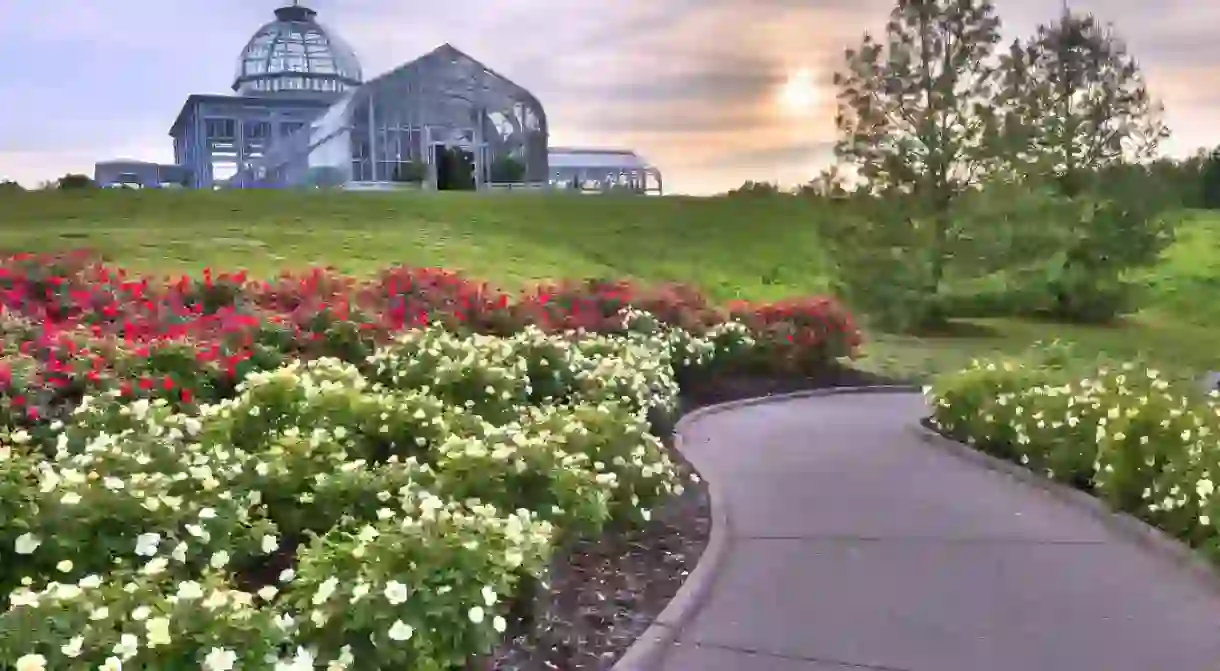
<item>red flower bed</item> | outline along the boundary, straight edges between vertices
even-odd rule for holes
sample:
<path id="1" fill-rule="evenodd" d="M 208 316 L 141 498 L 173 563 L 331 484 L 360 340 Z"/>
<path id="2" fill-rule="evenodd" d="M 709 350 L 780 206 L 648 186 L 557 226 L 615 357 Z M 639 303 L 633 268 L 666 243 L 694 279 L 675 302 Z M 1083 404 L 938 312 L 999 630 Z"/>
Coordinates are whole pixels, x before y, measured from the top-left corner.
<path id="1" fill-rule="evenodd" d="M 579 329 L 595 332 L 615 332 L 622 328 L 619 312 L 628 305 L 650 312 L 662 322 L 698 333 L 723 320 L 724 316 L 712 306 L 695 289 L 682 285 L 672 284 L 644 289 L 625 281 L 592 279 L 541 286 L 521 294 L 514 303 L 520 322 L 535 324 L 549 331 Z"/>
<path id="2" fill-rule="evenodd" d="M 98 262 L 87 252 L 56 255 L 23 254 L 0 257 L 0 423 L 36 425 L 45 420 L 64 419 L 83 395 L 109 389 L 134 397 L 161 397 L 179 405 L 223 398 L 249 370 L 273 368 L 291 357 L 335 356 L 358 363 L 394 332 L 435 322 L 459 331 L 505 335 L 532 324 L 551 332 L 575 329 L 597 332 L 621 332 L 620 310 L 629 305 L 648 311 L 665 323 L 697 333 L 733 317 L 750 326 L 760 344 L 750 365 L 809 372 L 833 359 L 853 354 L 861 339 L 849 313 L 832 299 L 818 297 L 766 305 L 741 304 L 719 311 L 696 290 L 679 284 L 645 288 L 621 281 L 593 280 L 546 285 L 512 295 L 441 269 L 394 267 L 364 282 L 327 269 L 282 275 L 269 281 L 253 281 L 244 274 L 204 269 L 199 278 L 158 279 L 138 276 Z"/>
<path id="3" fill-rule="evenodd" d="M 825 297 L 812 297 L 767 304 L 734 304 L 729 308 L 730 315 L 750 327 L 758 344 L 755 353 L 763 365 L 793 372 L 814 372 L 832 359 L 854 356 L 862 340 L 861 334 L 850 313 L 835 300 Z"/>

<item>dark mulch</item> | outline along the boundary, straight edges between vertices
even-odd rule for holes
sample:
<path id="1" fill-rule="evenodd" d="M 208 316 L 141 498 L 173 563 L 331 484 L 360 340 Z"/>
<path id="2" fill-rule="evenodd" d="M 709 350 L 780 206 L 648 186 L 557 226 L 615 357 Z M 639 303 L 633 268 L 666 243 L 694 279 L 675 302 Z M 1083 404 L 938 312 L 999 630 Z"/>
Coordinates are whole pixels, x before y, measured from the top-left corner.
<path id="1" fill-rule="evenodd" d="M 707 488 L 691 464 L 673 448 L 672 431 L 677 418 L 653 417 L 654 433 L 663 437 L 672 457 L 686 478 L 684 493 L 675 497 L 642 528 L 609 531 L 600 538 L 577 541 L 553 563 L 548 588 L 539 588 L 533 604 L 523 605 L 524 618 L 492 655 L 475 666 L 481 671 L 588 671 L 608 669 L 658 616 L 699 561 L 708 540 L 711 524 Z M 821 388 L 893 384 L 897 382 L 850 368 L 835 368 L 815 377 L 726 375 L 683 382 L 678 417 L 704 406 L 733 400 Z"/>

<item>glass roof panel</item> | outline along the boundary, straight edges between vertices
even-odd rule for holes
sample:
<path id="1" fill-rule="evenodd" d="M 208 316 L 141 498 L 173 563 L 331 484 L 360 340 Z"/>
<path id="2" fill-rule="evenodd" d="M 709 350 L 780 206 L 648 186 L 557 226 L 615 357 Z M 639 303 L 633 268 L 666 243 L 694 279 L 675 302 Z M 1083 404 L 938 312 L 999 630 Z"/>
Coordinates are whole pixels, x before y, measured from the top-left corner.
<path id="1" fill-rule="evenodd" d="M 240 93 L 262 90 L 342 90 L 341 84 L 354 85 L 362 82 L 362 70 L 354 51 L 343 41 L 315 20 L 316 13 L 306 8 L 293 6 L 276 10 L 277 20 L 263 25 L 248 42 L 239 59 L 234 88 Z M 256 81 L 277 78 L 286 73 L 301 73 L 321 76 L 323 81 L 334 80 L 332 86 L 316 86 L 303 78 L 295 78 L 276 86 L 259 85 Z"/>

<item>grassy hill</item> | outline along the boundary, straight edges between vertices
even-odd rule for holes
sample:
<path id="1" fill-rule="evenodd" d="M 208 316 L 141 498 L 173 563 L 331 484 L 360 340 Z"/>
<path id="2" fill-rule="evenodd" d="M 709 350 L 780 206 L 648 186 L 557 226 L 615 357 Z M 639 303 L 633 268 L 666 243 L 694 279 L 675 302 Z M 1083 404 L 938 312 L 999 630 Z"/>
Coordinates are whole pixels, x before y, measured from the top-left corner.
<path id="1" fill-rule="evenodd" d="M 79 193 L 33 192 L 0 204 L 6 221 L 0 228 L 0 250 L 95 249 L 114 262 L 150 272 L 196 272 L 201 266 L 243 267 L 258 275 L 274 274 L 282 269 L 320 264 L 357 274 L 373 272 L 393 263 L 447 267 L 508 287 L 545 279 L 597 276 L 629 277 L 645 281 L 678 280 L 695 284 L 720 300 L 771 298 L 826 290 L 826 264 L 817 240 L 813 218 L 827 214 L 799 199 L 720 199 L 456 194 L 339 193 L 270 191 L 174 192 L 101 190 Z"/>
<path id="2" fill-rule="evenodd" d="M 718 300 L 768 300 L 829 290 L 831 267 L 816 235 L 818 217 L 836 216 L 831 209 L 800 199 L 759 198 L 723 199 L 447 194 L 346 193 L 269 191 L 219 192 L 94 191 L 77 193 L 43 192 L 5 196 L 0 204 L 0 250 L 41 251 L 92 248 L 113 262 L 147 273 L 194 273 L 207 266 L 223 269 L 246 268 L 258 276 L 311 265 L 330 265 L 348 273 L 365 274 L 395 263 L 451 268 L 508 288 L 546 279 L 599 276 L 632 278 L 644 282 L 677 281 L 694 284 Z M 982 353 L 1018 350 L 1040 340 L 1059 338 L 1076 341 L 1084 353 L 1104 352 L 1117 357 L 1145 356 L 1191 371 L 1220 369 L 1220 353 L 1209 325 L 1220 325 L 1220 306 L 1212 306 L 1220 280 L 1220 219 L 1190 214 L 1175 245 L 1145 278 L 1156 306 L 1111 327 L 1082 327 L 1017 320 L 974 320 L 969 337 L 911 338 L 872 333 L 864 367 L 916 375 L 955 367 Z"/>
<path id="3" fill-rule="evenodd" d="M 1202 325 L 1220 325 L 1220 215 L 1208 212 L 1194 212 L 1186 214 L 1178 230 L 1176 243 L 1166 251 L 1160 264 L 1143 275 L 1143 279 L 1148 288 L 1149 301 L 1152 306 L 1147 312 Z"/>

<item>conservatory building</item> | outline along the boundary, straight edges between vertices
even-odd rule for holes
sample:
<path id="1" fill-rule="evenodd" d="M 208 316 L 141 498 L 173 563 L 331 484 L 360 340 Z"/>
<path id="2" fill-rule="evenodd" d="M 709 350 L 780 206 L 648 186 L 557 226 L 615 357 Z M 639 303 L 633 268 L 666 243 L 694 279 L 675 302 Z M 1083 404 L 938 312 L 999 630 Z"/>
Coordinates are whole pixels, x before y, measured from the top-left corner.
<path id="1" fill-rule="evenodd" d="M 544 110 L 535 96 L 448 44 L 341 95 L 302 131 L 284 139 L 264 155 L 247 163 L 230 181 L 231 186 L 371 186 L 381 184 L 430 185 L 440 189 L 480 189 L 495 183 L 540 183 L 548 179 L 547 128 Z"/>
<path id="2" fill-rule="evenodd" d="M 301 187 L 479 189 L 497 187 L 533 188 L 579 186 L 584 190 L 626 189 L 638 192 L 660 192 L 660 173 L 630 151 L 548 149 L 547 115 L 536 96 L 448 43 L 367 82 L 353 48 L 320 23 L 314 10 L 295 4 L 275 10 L 275 19 L 259 28 L 241 51 L 230 95 L 190 95 L 171 128 L 175 165 L 112 161 L 99 163 L 95 172 L 98 183 L 146 187 L 180 185 L 195 188 Z"/>

